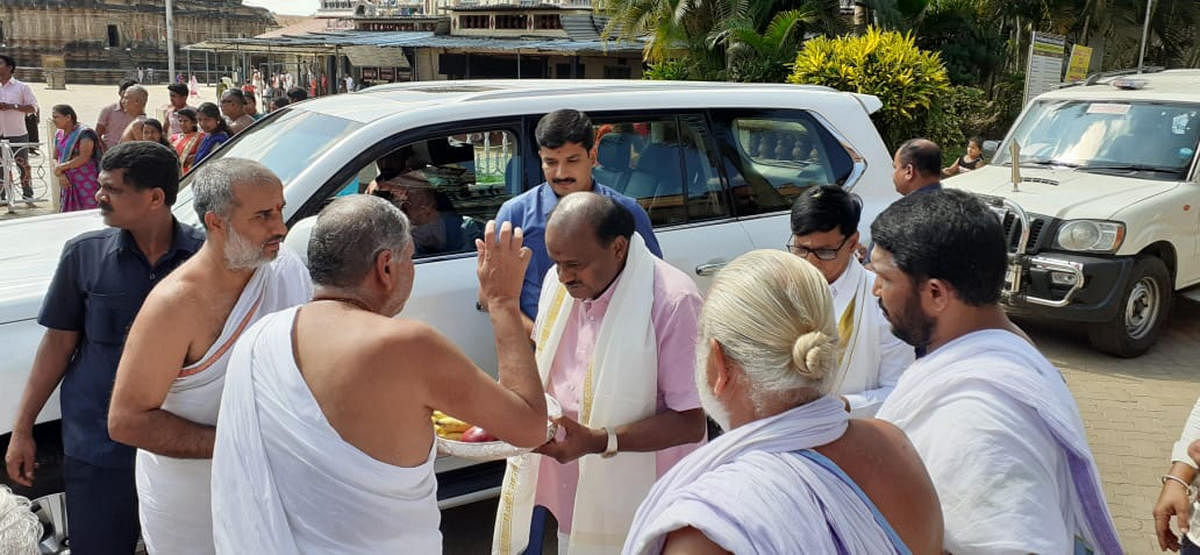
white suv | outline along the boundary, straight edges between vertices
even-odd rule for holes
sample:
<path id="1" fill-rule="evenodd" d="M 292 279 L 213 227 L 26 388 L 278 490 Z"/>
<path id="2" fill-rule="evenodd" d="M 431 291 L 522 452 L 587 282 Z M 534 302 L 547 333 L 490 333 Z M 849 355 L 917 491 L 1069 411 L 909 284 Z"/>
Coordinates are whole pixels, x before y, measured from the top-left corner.
<path id="1" fill-rule="evenodd" d="M 374 180 L 420 166 L 432 179 L 439 216 L 451 225 L 417 255 L 414 289 L 403 316 L 426 321 L 450 337 L 483 369 L 495 372 L 496 356 L 488 317 L 476 310 L 477 287 L 473 238 L 504 201 L 542 181 L 533 130 L 541 115 L 558 108 L 585 110 L 598 129 L 596 180 L 639 200 L 650 216 L 667 261 L 693 275 L 703 290 L 724 263 L 752 249 L 783 249 L 790 235 L 789 210 L 793 198 L 808 186 L 833 183 L 852 189 L 864 199 L 863 222 L 868 223 L 896 197 L 890 179 L 890 158 L 868 115 L 881 107 L 877 98 L 806 86 L 622 81 L 521 81 L 427 82 L 375 87 L 358 93 L 316 99 L 289 106 L 242 132 L 212 156 L 254 158 L 274 170 L 285 183 L 286 217 L 290 225 L 315 215 L 332 197 L 361 192 Z M 0 268 L 0 344 L 7 355 L 0 364 L 0 448 L 4 445 L 42 330 L 34 320 L 64 241 L 81 232 L 103 226 L 95 212 L 0 223 L 0 242 L 5 252 Z M 438 460 L 439 497 L 444 507 L 495 494 L 504 463 L 477 464 L 444 457 Z M 39 460 L 50 463 L 59 414 L 56 395 L 39 417 Z M 182 222 L 197 225 L 186 175 L 173 213 Z M 57 492 L 48 463 L 38 470 L 39 488 L 33 495 Z M 303 237 L 289 237 L 289 244 L 307 244 Z"/>
<path id="2" fill-rule="evenodd" d="M 1200 283 L 1200 176 L 1196 173 L 1200 134 L 1200 70 L 1178 70 L 1138 74 L 1097 75 L 1080 85 L 1066 87 L 1039 96 L 1024 110 L 990 165 L 948 180 L 946 186 L 967 190 L 990 202 L 1004 222 L 1010 241 L 1010 267 L 1005 294 L 1006 305 L 1014 314 L 1085 324 L 1094 348 L 1121 357 L 1138 356 L 1151 347 L 1170 308 L 1173 294 Z M 1018 166 L 1014 172 L 1010 146 L 1019 145 Z"/>

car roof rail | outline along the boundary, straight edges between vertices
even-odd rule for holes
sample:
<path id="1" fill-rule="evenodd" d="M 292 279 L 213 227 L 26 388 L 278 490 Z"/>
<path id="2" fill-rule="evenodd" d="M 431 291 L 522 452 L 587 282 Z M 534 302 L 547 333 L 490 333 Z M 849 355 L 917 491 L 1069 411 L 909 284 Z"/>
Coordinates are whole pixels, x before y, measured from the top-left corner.
<path id="1" fill-rule="evenodd" d="M 1089 86 L 1097 84 L 1101 79 L 1129 75 L 1144 73 L 1156 73 L 1164 71 L 1166 68 L 1162 66 L 1150 66 L 1139 69 L 1130 69 L 1105 72 L 1098 72 L 1091 75 L 1083 82 L 1083 86 Z"/>

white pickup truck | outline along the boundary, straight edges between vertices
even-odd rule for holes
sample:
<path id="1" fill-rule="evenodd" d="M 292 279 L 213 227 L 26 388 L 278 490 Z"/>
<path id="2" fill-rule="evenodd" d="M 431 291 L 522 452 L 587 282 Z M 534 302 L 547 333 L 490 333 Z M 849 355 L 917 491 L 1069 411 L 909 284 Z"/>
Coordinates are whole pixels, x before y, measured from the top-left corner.
<path id="1" fill-rule="evenodd" d="M 1004 299 L 1008 309 L 1015 314 L 1085 325 L 1094 348 L 1121 357 L 1136 357 L 1152 347 L 1177 291 L 1195 298 L 1196 290 L 1187 291 L 1200 282 L 1200 175 L 1197 171 L 1200 131 L 1200 70 L 1174 70 L 1139 74 L 1097 75 L 1082 84 L 1045 93 L 1029 104 L 988 166 L 947 180 L 944 185 L 969 191 L 988 201 L 1003 220 L 1010 242 L 1010 267 Z M 1019 159 L 1013 162 L 1011 144 L 1019 145 Z"/>
<path id="2" fill-rule="evenodd" d="M 559 107 L 587 111 L 598 130 L 596 180 L 639 200 L 650 216 L 667 261 L 690 273 L 706 289 L 713 273 L 732 258 L 755 248 L 783 249 L 790 236 L 788 211 L 795 196 L 809 186 L 834 183 L 853 190 L 864 199 L 863 228 L 896 197 L 890 178 L 890 157 L 868 115 L 881 107 L 877 98 L 807 86 L 633 81 L 522 81 L 428 82 L 374 87 L 358 93 L 310 100 L 271 114 L 224 145 L 213 157 L 242 157 L 261 161 L 284 181 L 289 225 L 313 216 L 334 196 L 361 192 L 371 181 L 415 164 L 432 174 L 440 211 L 456 232 L 443 233 L 445 240 L 419 252 L 413 293 L 403 316 L 424 320 L 452 338 L 482 369 L 495 369 L 496 361 L 489 320 L 476 310 L 477 287 L 472 235 L 509 198 L 542 181 L 533 130 L 540 116 Z M 95 212 L 0 222 L 0 346 L 7 355 L 0 364 L 0 450 L 4 447 L 41 333 L 36 317 L 65 240 L 103 224 Z M 496 494 L 504 463 L 475 464 L 447 457 L 438 460 L 439 498 L 443 508 Z M 38 418 L 39 472 L 35 491 L 17 490 L 32 497 L 62 492 L 56 472 L 59 412 L 56 395 Z M 186 175 L 173 213 L 184 223 L 198 224 Z"/>

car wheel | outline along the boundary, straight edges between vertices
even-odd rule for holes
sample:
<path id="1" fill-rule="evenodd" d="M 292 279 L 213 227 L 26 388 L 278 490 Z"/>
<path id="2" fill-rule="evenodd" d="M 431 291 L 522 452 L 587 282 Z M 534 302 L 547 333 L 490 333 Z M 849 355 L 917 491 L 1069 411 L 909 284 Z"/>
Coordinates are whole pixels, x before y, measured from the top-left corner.
<path id="1" fill-rule="evenodd" d="M 1146 352 L 1156 341 L 1162 322 L 1166 319 L 1173 298 L 1173 286 L 1167 266 L 1158 257 L 1144 256 L 1138 258 L 1134 264 L 1131 277 L 1121 298 L 1118 314 L 1112 321 L 1094 325 L 1089 330 L 1089 338 L 1093 348 L 1115 356 L 1127 358 L 1137 357 Z"/>

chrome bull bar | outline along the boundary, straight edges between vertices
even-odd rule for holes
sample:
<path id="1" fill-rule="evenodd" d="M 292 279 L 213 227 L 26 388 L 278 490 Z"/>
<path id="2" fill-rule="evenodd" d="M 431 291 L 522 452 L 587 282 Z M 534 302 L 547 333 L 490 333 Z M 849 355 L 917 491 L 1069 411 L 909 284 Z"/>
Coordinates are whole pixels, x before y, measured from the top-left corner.
<path id="1" fill-rule="evenodd" d="M 1008 263 L 1002 295 L 1003 300 L 1008 303 L 1021 302 L 1054 308 L 1060 308 L 1069 305 L 1073 298 L 1083 287 L 1085 281 L 1082 264 L 1078 263 L 1040 256 L 1031 256 L 1027 254 L 1032 227 L 1030 218 L 1020 205 L 1008 199 L 1000 199 L 1001 206 L 988 205 L 1002 223 L 1006 215 L 1011 214 L 1019 227 L 1019 234 L 1015 251 L 1008 252 Z M 1072 277 L 1071 287 L 1060 300 L 1039 297 L 1022 293 L 1024 272 L 1026 268 L 1051 272 L 1065 273 Z"/>

